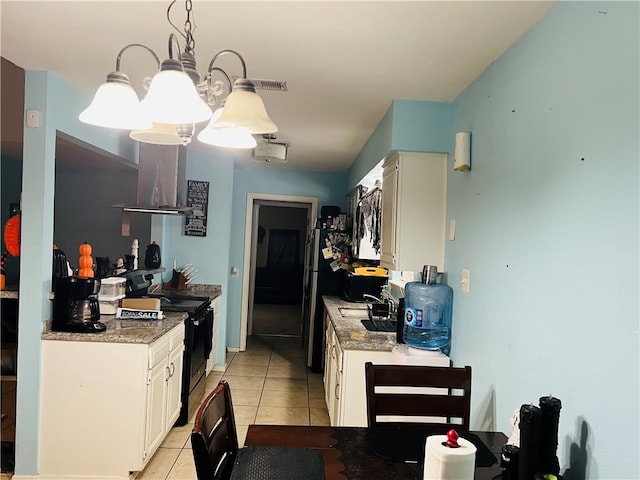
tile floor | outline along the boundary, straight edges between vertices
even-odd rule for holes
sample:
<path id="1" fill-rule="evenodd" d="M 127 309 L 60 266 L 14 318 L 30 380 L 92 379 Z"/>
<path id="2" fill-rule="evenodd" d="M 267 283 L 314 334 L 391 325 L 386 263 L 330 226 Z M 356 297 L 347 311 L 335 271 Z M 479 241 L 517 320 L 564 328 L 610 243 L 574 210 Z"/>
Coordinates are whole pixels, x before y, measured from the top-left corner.
<path id="1" fill-rule="evenodd" d="M 206 379 L 206 395 L 224 378 L 230 385 L 239 440 L 243 446 L 249 424 L 329 425 L 329 420 L 324 395 L 322 375 L 310 372 L 306 367 L 306 354 L 300 347 L 300 339 L 283 337 L 248 337 L 246 351 L 227 354 L 227 369 L 223 372 L 213 371 Z M 136 480 L 195 480 L 196 476 L 189 438 L 194 418 L 186 426 L 173 428 L 143 472 L 137 475 Z"/>

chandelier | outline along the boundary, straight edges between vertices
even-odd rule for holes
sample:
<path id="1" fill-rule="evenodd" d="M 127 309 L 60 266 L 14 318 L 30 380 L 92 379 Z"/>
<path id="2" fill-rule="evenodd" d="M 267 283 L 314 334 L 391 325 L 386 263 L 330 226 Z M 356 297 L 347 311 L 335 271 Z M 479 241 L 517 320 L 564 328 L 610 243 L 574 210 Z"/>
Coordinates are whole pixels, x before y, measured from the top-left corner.
<path id="1" fill-rule="evenodd" d="M 262 99 L 256 92 L 256 83 L 263 89 L 286 91 L 285 81 L 259 80 L 248 79 L 245 60 L 237 51 L 227 49 L 217 52 L 212 58 L 205 74 L 201 77 L 196 70 L 195 51 L 195 40 L 192 32 L 195 27 L 192 10 L 192 0 L 185 0 L 186 18 L 183 32 L 170 20 L 171 9 L 177 0 L 172 0 L 167 10 L 167 21 L 184 38 L 185 46 L 181 53 L 177 35 L 173 33 L 169 34 L 168 51 L 169 58 L 161 62 L 157 54 L 149 47 L 141 43 L 128 44 L 117 54 L 115 71 L 108 74 L 105 82 L 98 89 L 91 103 L 79 116 L 79 120 L 85 123 L 106 128 L 130 130 L 130 137 L 136 141 L 162 145 L 188 145 L 195 131 L 196 124 L 209 121 L 208 125 L 196 136 L 200 142 L 212 145 L 233 148 L 255 148 L 256 141 L 253 135 L 273 134 L 279 130 L 267 113 Z M 120 68 L 122 54 L 132 48 L 141 48 L 151 54 L 156 62 L 158 69 L 151 79 L 144 98 L 140 101 L 131 84 L 129 78 Z M 233 55 L 241 62 L 242 74 L 233 81 L 225 70 L 213 64 L 223 55 Z"/>

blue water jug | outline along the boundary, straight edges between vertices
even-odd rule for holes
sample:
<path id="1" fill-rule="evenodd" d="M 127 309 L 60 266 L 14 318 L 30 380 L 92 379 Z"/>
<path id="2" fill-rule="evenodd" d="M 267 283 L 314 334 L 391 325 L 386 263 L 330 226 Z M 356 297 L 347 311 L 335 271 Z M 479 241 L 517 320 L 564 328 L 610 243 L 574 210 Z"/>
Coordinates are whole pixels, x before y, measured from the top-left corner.
<path id="1" fill-rule="evenodd" d="M 433 283 L 412 282 L 405 284 L 405 310 L 403 336 L 406 343 L 412 347 L 428 350 L 439 350 L 448 355 L 450 348 L 453 291 L 449 285 Z"/>

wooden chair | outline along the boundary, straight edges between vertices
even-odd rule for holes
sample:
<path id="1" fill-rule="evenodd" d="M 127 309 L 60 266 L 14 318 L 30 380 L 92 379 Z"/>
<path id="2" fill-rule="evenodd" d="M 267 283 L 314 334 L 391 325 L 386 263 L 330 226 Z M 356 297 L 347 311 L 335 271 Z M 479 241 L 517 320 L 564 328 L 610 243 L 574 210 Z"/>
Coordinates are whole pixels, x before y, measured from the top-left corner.
<path id="1" fill-rule="evenodd" d="M 469 431 L 471 384 L 471 366 L 462 368 L 397 365 L 381 365 L 368 362 L 365 365 L 368 427 L 409 427 L 447 430 L 453 428 L 460 431 Z M 380 418 L 385 416 L 393 418 L 386 421 Z"/>
<path id="2" fill-rule="evenodd" d="M 261 446 L 239 448 L 229 385 L 223 379 L 207 397 L 201 405 L 196 415 L 191 436 L 192 449 L 198 480 L 283 480 L 291 479 L 324 480 L 324 464 L 321 455 L 310 449 Z"/>
<path id="3" fill-rule="evenodd" d="M 198 480 L 226 480 L 230 479 L 233 467 L 238 451 L 238 442 L 230 391 L 227 383 L 223 380 L 218 385 L 207 397 L 201 405 L 196 415 L 193 430 L 191 436 L 192 449 Z"/>

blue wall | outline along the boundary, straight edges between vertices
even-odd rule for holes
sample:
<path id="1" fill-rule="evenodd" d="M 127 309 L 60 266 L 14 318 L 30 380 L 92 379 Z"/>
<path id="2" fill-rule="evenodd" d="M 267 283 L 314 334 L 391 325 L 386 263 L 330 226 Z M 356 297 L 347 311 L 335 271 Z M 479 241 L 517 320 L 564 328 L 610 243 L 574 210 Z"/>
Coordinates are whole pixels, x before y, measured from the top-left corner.
<path id="1" fill-rule="evenodd" d="M 51 290 L 51 280 L 55 169 L 55 143 L 58 130 L 133 162 L 137 162 L 134 142 L 119 133 L 101 133 L 101 129 L 81 124 L 77 119 L 78 114 L 89 100 L 53 74 L 42 72 L 25 72 L 25 109 L 36 109 L 40 111 L 41 127 L 24 128 L 20 275 L 18 362 L 17 402 L 16 433 L 16 475 L 34 475 L 38 472 L 41 342 L 42 322 L 50 319 L 51 305 L 48 295 Z"/>
<path id="2" fill-rule="evenodd" d="M 207 235 L 203 237 L 185 236 L 184 231 L 185 218 L 169 216 L 154 216 L 154 223 L 158 228 L 152 227 L 152 234 L 159 238 L 152 237 L 161 245 L 162 265 L 166 270 L 162 281 L 170 281 L 174 258 L 179 268 L 190 262 L 198 271 L 193 283 L 221 285 L 222 291 L 219 313 L 216 319 L 218 323 L 218 346 L 216 364 L 224 365 L 226 359 L 225 352 L 228 277 L 231 222 L 231 209 L 234 168 L 234 158 L 222 149 L 210 148 L 200 148 L 196 145 L 191 145 L 187 151 L 186 179 L 190 180 L 209 181 L 209 198 L 207 224 Z"/>
<path id="3" fill-rule="evenodd" d="M 350 189 L 355 187 L 361 179 L 383 159 L 396 151 L 437 152 L 448 152 L 451 147 L 450 140 L 452 130 L 451 117 L 451 107 L 449 103 L 403 100 L 394 100 L 348 171 L 347 184 Z"/>
<path id="4" fill-rule="evenodd" d="M 229 283 L 227 325 L 227 347 L 240 347 L 240 332 L 242 297 L 242 284 L 243 278 L 245 225 L 248 193 L 258 193 L 313 197 L 318 197 L 318 213 L 322 205 L 337 205 L 344 209 L 346 202 L 346 177 L 344 173 L 328 173 L 273 169 L 266 167 L 236 168 L 233 184 L 232 220 L 231 231 L 230 266 L 237 266 L 240 272 L 240 276 L 231 278 Z"/>
<path id="5" fill-rule="evenodd" d="M 448 172 L 448 218 L 456 220 L 456 241 L 446 243 L 446 267 L 455 298 L 452 356 L 456 364 L 473 366 L 472 427 L 491 425 L 510 433 L 509 418 L 520 405 L 550 394 L 562 399 L 559 452 L 561 467 L 570 469 L 565 478 L 640 479 L 638 464 L 638 406 L 639 358 L 638 354 L 639 150 L 639 4 L 635 2 L 560 2 L 521 40 L 489 68 L 454 102 L 454 131 L 472 130 L 472 168 L 469 173 Z M 461 269 L 470 268 L 470 293 L 460 293 Z"/>

